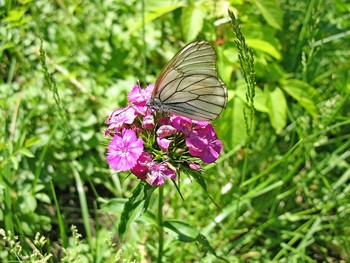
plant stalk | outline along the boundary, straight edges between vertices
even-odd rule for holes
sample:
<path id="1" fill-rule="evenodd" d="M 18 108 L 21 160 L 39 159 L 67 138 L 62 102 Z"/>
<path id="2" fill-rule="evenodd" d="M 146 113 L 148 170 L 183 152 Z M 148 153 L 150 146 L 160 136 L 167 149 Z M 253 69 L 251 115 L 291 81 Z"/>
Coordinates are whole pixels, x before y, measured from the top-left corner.
<path id="1" fill-rule="evenodd" d="M 158 211 L 157 219 L 158 221 L 158 232 L 159 236 L 158 241 L 158 257 L 157 262 L 160 263 L 162 262 L 163 249 L 164 239 L 163 219 L 163 209 L 162 211 L 164 201 L 163 190 L 163 186 L 160 186 L 159 189 Z"/>

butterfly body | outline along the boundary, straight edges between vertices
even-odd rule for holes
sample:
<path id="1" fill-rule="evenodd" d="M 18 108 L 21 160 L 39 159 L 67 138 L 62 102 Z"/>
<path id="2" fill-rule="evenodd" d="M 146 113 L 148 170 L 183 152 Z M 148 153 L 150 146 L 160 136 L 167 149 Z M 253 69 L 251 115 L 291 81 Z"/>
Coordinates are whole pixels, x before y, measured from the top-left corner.
<path id="1" fill-rule="evenodd" d="M 227 102 L 227 91 L 226 86 L 217 75 L 216 64 L 216 55 L 212 46 L 207 41 L 196 41 L 189 44 L 179 51 L 163 70 L 157 79 L 151 98 L 147 101 L 147 105 L 154 110 L 162 112 L 172 112 L 196 120 L 213 120 L 217 118 L 225 107 Z"/>

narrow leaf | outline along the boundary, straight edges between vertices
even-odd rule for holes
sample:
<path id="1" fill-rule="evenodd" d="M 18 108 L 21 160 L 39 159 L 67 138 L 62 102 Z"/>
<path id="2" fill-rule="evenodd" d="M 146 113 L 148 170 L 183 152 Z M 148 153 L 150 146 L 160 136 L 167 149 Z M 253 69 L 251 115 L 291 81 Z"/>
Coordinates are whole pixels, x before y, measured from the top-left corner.
<path id="1" fill-rule="evenodd" d="M 207 253 L 208 252 L 212 254 L 217 258 L 222 260 L 227 261 L 227 260 L 217 255 L 215 250 L 210 244 L 208 240 L 205 236 L 201 234 L 192 226 L 184 222 L 177 220 L 167 220 L 166 222 L 165 220 L 163 226 L 174 234 L 176 235 L 176 237 L 179 241 L 186 242 L 197 242 L 199 245 L 200 251 Z"/>
<path id="2" fill-rule="evenodd" d="M 28 139 L 25 141 L 25 147 L 29 148 L 30 147 L 42 141 L 42 139 L 38 137 L 32 137 Z"/>
<path id="3" fill-rule="evenodd" d="M 200 234 L 199 234 L 196 240 L 201 245 L 200 250 L 205 252 L 209 252 L 215 256 L 215 257 L 224 261 L 228 262 L 225 258 L 218 256 L 215 250 L 210 244 L 208 240 L 204 235 Z"/>
<path id="4" fill-rule="evenodd" d="M 22 154 L 27 157 L 29 158 L 33 158 L 35 156 L 30 150 L 26 148 L 21 148 L 23 149 L 19 149 L 18 152 L 18 153 Z"/>
<path id="5" fill-rule="evenodd" d="M 186 242 L 192 242 L 196 241 L 197 237 L 198 237 L 199 233 L 194 227 L 184 222 L 177 220 L 166 220 L 168 221 L 164 221 L 163 226 L 174 233 L 179 241 Z"/>
<path id="6" fill-rule="evenodd" d="M 133 219 L 137 217 L 146 211 L 149 203 L 149 199 L 151 195 L 156 188 L 152 187 L 144 182 L 140 182 L 133 191 L 132 195 L 125 204 L 122 212 L 120 221 L 118 227 L 118 233 L 121 240 L 127 229 L 129 224 L 133 221 Z"/>

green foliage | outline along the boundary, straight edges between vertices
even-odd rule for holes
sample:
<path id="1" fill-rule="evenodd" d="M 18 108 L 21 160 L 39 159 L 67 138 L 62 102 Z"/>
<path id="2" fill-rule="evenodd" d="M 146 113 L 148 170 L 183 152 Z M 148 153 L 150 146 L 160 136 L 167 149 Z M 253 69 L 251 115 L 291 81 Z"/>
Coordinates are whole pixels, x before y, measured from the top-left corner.
<path id="1" fill-rule="evenodd" d="M 349 197 L 350 98 L 349 3 L 345 0 L 277 1 L 273 0 L 255 1 L 118 1 L 29 1 L 0 1 L 0 228 L 4 229 L 0 242 L 0 261 L 7 262 L 31 259 L 44 262 L 70 261 L 77 262 L 126 262 L 157 261 L 161 242 L 164 262 L 217 262 L 221 257 L 230 262 L 249 261 L 344 262 L 350 260 L 349 219 Z M 183 177 L 180 186 L 181 196 L 170 181 L 165 185 L 162 211 L 158 206 L 159 195 L 143 188 L 137 196 L 133 191 L 139 181 L 126 173 L 111 173 L 105 160 L 104 120 L 114 108 L 125 105 L 126 94 L 139 79 L 142 85 L 153 82 L 163 66 L 183 45 L 194 39 L 206 39 L 214 44 L 218 55 L 218 72 L 229 88 L 229 102 L 223 114 L 214 124 L 225 151 L 216 164 L 205 167 L 205 190 L 192 179 Z M 232 11 L 241 30 L 241 39 L 232 30 L 228 9 Z M 164 240 L 159 240 L 159 211 L 163 213 Z M 247 49 L 238 47 L 234 43 L 243 39 Z M 247 125 L 252 120 L 249 131 L 247 135 Z M 48 241 L 40 244 L 42 236 Z M 78 229 L 69 229 L 73 223 Z M 132 211 L 129 207 L 141 208 Z"/>
<path id="2" fill-rule="evenodd" d="M 254 101 L 255 93 L 255 76 L 254 59 L 253 50 L 247 46 L 246 41 L 243 35 L 240 27 L 237 20 L 234 15 L 230 10 L 229 15 L 231 19 L 232 27 L 237 39 L 235 42 L 238 52 L 238 57 L 241 69 L 246 85 L 246 99 L 247 107 L 243 109 L 244 118 L 246 126 L 246 133 L 250 141 L 253 132 L 253 127 L 255 111 Z M 247 114 L 247 108 L 248 108 L 250 114 Z"/>
<path id="3" fill-rule="evenodd" d="M 27 251 L 24 250 L 22 245 L 19 240 L 18 236 L 14 236 L 9 230 L 7 233 L 3 230 L 5 229 L 0 228 L 0 238 L 1 258 L 8 258 L 12 255 L 16 260 L 16 262 L 36 262 L 40 263 L 48 262 L 52 256 L 52 254 L 41 253 L 43 250 L 47 241 L 46 238 L 37 233 L 33 241 L 29 241 L 31 248 L 30 254 L 27 255 Z"/>
<path id="4" fill-rule="evenodd" d="M 133 191 L 132 195 L 125 204 L 123 210 L 121 214 L 120 222 L 118 228 L 118 233 L 121 240 L 124 236 L 128 226 L 133 219 L 134 218 L 139 217 L 142 213 L 146 211 L 148 207 L 150 197 L 155 188 L 153 188 L 149 185 L 144 182 L 140 182 L 136 188 Z"/>

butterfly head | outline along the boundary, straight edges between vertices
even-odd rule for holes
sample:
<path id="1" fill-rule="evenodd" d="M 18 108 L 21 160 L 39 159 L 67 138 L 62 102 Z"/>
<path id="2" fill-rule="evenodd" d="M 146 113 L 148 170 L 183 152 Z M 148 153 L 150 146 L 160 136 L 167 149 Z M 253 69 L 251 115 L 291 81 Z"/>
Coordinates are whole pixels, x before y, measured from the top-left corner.
<path id="1" fill-rule="evenodd" d="M 157 98 L 150 98 L 146 103 L 147 106 L 151 109 L 153 109 L 157 111 L 160 111 L 161 112 L 165 110 L 163 109 L 161 101 Z"/>

